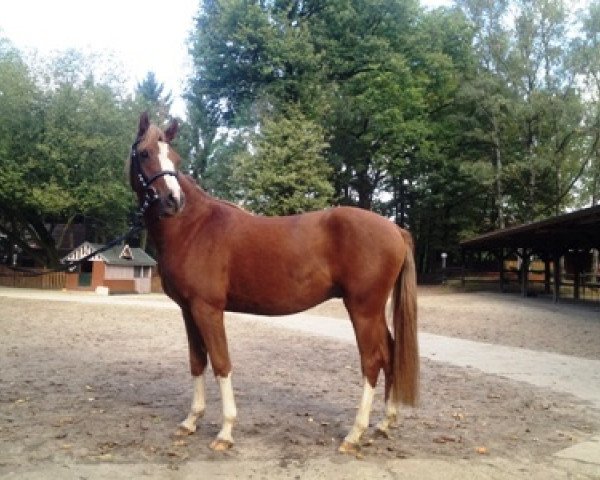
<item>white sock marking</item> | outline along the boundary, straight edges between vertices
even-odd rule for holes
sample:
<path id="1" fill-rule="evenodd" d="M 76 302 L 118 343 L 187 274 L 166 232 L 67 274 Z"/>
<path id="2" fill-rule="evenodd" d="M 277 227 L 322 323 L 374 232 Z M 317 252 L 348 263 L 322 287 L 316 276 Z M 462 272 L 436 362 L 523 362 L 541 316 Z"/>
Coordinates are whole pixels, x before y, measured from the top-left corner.
<path id="1" fill-rule="evenodd" d="M 379 422 L 376 428 L 382 433 L 387 434 L 390 426 L 394 424 L 397 420 L 397 415 L 398 409 L 397 404 L 393 402 L 390 396 L 386 403 L 385 413 L 385 417 Z"/>
<path id="2" fill-rule="evenodd" d="M 358 444 L 359 440 L 363 433 L 368 427 L 370 414 L 375 391 L 366 378 L 364 378 L 364 384 L 363 393 L 357 414 L 354 425 L 346 437 L 345 441 L 352 444 Z"/>
<path id="3" fill-rule="evenodd" d="M 217 436 L 218 439 L 227 441 L 233 443 L 232 432 L 232 428 L 237 416 L 237 411 L 235 403 L 230 372 L 226 377 L 217 377 L 220 389 L 222 399 L 223 415 L 223 424 L 221 430 Z"/>
<path id="4" fill-rule="evenodd" d="M 185 420 L 181 422 L 180 426 L 192 432 L 196 432 L 196 421 L 204 414 L 205 406 L 205 377 L 203 373 L 200 376 L 194 377 L 194 388 L 190 412 Z"/>

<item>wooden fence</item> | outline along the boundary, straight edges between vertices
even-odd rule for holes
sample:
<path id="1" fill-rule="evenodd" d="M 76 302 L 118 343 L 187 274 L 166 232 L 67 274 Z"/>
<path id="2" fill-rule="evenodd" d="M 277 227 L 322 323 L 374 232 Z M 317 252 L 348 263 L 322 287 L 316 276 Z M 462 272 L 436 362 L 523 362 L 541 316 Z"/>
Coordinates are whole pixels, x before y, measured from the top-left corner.
<path id="1" fill-rule="evenodd" d="M 154 269 L 153 274 L 151 280 L 151 293 L 164 293 L 162 286 L 161 278 L 160 277 L 156 269 Z"/>
<path id="2" fill-rule="evenodd" d="M 66 272 L 50 272 L 45 274 L 32 276 L 30 273 L 16 271 L 6 267 L 7 266 L 0 266 L 0 286 L 4 286 L 22 288 L 49 289 L 56 289 L 56 290 L 65 288 L 66 280 Z"/>

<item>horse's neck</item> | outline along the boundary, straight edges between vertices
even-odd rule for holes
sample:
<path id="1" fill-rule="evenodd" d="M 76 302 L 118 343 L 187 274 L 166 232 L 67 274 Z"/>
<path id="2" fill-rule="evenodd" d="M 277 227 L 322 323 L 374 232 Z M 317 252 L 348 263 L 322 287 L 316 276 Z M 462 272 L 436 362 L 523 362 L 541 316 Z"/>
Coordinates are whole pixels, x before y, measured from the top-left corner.
<path id="1" fill-rule="evenodd" d="M 186 204 L 191 206 L 192 208 L 207 207 L 209 202 L 214 199 L 207 193 L 203 190 L 200 187 L 190 176 L 181 176 L 180 183 L 182 190 L 186 197 Z"/>
<path id="2" fill-rule="evenodd" d="M 161 257 L 168 251 L 175 251 L 181 247 L 182 240 L 186 238 L 186 233 L 190 232 L 192 228 L 200 228 L 201 223 L 210 215 L 210 206 L 212 198 L 187 176 L 180 179 L 180 184 L 186 199 L 184 210 L 178 215 L 174 217 L 160 219 L 155 217 L 145 219 L 149 234 Z"/>

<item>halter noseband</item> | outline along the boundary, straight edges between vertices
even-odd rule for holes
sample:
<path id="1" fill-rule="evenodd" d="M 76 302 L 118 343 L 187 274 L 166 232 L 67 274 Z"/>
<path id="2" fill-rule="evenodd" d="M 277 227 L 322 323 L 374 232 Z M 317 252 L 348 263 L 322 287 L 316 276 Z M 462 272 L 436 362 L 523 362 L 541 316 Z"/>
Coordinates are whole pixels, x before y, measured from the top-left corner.
<path id="1" fill-rule="evenodd" d="M 131 147 L 131 153 L 130 157 L 132 166 L 135 170 L 135 174 L 143 189 L 143 195 L 139 210 L 140 215 L 143 215 L 154 202 L 160 200 L 160 196 L 156 190 L 152 185 L 156 180 L 164 176 L 169 175 L 174 176 L 177 180 L 179 172 L 171 170 L 164 170 L 159 172 L 148 178 L 147 176 L 141 167 L 140 156 L 137 150 L 140 140 L 136 140 Z"/>

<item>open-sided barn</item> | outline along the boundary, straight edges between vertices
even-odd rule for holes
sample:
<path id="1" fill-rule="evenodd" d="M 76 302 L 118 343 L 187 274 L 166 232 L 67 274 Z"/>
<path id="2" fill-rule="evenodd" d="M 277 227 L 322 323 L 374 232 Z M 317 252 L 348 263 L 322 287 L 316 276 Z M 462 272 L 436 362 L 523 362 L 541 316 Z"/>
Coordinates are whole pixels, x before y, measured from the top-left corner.
<path id="1" fill-rule="evenodd" d="M 600 289 L 600 271 L 598 263 L 598 251 L 600 247 L 600 205 L 543 220 L 490 232 L 461 242 L 464 258 L 482 252 L 492 253 L 497 260 L 501 289 L 507 281 L 507 259 L 518 257 L 518 277 L 521 284 L 521 291 L 524 296 L 528 293 L 531 276 L 531 258 L 538 258 L 543 265 L 544 292 L 548 293 L 552 292 L 554 300 L 558 301 L 561 296 L 561 288 L 568 278 L 569 285 L 572 289 L 574 298 L 579 300 L 582 289 L 590 289 L 596 292 Z"/>

